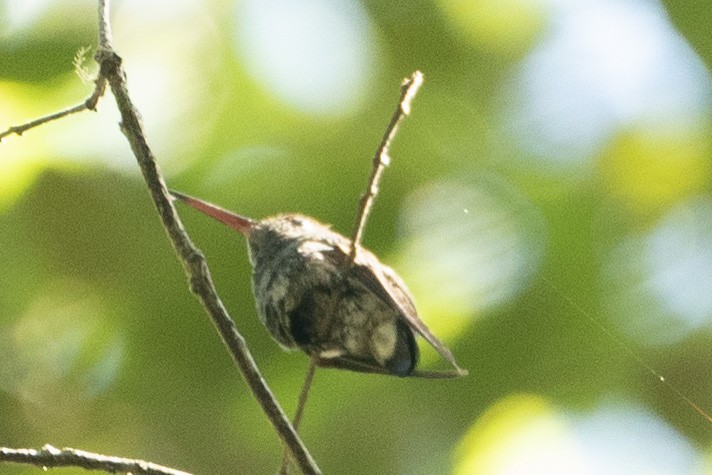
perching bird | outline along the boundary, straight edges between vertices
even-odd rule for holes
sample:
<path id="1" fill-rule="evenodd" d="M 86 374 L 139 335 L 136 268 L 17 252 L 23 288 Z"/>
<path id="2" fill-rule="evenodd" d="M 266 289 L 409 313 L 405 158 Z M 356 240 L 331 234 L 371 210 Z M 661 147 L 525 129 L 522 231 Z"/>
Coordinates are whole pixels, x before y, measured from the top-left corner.
<path id="1" fill-rule="evenodd" d="M 392 269 L 380 263 L 376 255 L 360 247 L 353 261 L 350 256 L 351 241 L 314 219 L 299 214 L 285 214 L 254 221 L 206 202 L 171 190 L 172 195 L 194 208 L 220 221 L 246 236 L 253 273 L 253 290 L 259 317 L 274 339 L 286 349 L 302 349 L 319 366 L 401 376 L 440 377 L 456 377 L 466 375 L 467 371 L 458 366 L 451 352 L 435 337 L 418 317 L 413 300 L 403 282 Z M 419 357 L 416 334 L 420 335 L 453 367 L 455 371 L 439 372 L 420 371 L 416 369 Z"/>

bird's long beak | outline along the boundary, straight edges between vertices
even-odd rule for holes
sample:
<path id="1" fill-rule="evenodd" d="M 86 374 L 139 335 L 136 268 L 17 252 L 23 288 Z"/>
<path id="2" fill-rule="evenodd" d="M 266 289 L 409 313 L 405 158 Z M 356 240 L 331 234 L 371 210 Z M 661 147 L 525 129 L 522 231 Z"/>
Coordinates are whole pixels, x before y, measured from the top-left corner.
<path id="1" fill-rule="evenodd" d="M 180 200 L 192 207 L 208 215 L 234 229 L 244 235 L 248 235 L 252 228 L 257 223 L 250 219 L 234 213 L 212 204 L 176 191 L 169 190 L 170 194 L 176 199 Z"/>

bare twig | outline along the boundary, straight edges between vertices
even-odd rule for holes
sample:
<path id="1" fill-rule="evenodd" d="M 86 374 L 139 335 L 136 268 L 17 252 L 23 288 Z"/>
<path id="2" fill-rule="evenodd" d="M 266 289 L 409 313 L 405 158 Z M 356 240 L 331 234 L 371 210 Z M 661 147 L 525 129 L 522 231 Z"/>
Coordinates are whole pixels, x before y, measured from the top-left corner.
<path id="1" fill-rule="evenodd" d="M 92 94 L 80 104 L 39 118 L 18 126 L 12 126 L 5 131 L 0 133 L 0 143 L 4 137 L 14 134 L 20 136 L 26 131 L 33 128 L 78 112 L 89 110 L 95 111 L 99 100 L 104 95 L 106 88 L 106 78 L 100 70 L 99 75 L 95 81 L 95 88 Z M 108 16 L 108 0 L 99 0 L 99 13 L 100 17 L 99 26 L 99 46 L 96 57 L 98 63 L 100 54 L 104 49 L 110 49 L 111 41 L 111 31 Z"/>
<path id="2" fill-rule="evenodd" d="M 374 157 L 372 171 L 367 191 L 362 195 L 356 223 L 352 236 L 350 255 L 350 262 L 354 262 L 357 252 L 373 202 L 378 192 L 378 183 L 383 171 L 390 161 L 389 152 L 391 144 L 398 130 L 399 124 L 405 116 L 409 115 L 411 108 L 411 103 L 423 81 L 423 74 L 419 71 L 415 71 L 410 78 L 404 80 L 401 87 L 401 94 L 398 104 Z"/>
<path id="3" fill-rule="evenodd" d="M 298 431 L 306 403 L 313 381 L 317 367 L 317 363 L 314 359 L 310 359 L 306 377 L 301 390 L 297 404 L 292 424 L 295 430 Z M 289 454 L 285 449 L 283 456 L 282 463 L 279 474 L 287 474 L 289 470 L 290 459 Z"/>
<path id="4" fill-rule="evenodd" d="M 306 377 L 301 390 L 293 422 L 293 427 L 298 430 L 307 398 L 312 385 L 317 366 L 316 361 L 311 359 L 310 360 Z"/>
<path id="5" fill-rule="evenodd" d="M 6 137 L 16 133 L 19 137 L 25 132 L 30 129 L 81 111 L 88 110 L 95 111 L 99 100 L 104 94 L 106 87 L 106 81 L 101 76 L 95 80 L 95 89 L 91 95 L 81 103 L 69 108 L 44 116 L 21 125 L 9 127 L 6 131 L 0 133 L 0 142 Z"/>
<path id="6" fill-rule="evenodd" d="M 130 473 L 136 475 L 191 475 L 187 472 L 177 470 L 141 460 L 123 458 L 103 455 L 70 448 L 59 449 L 50 445 L 46 445 L 39 450 L 33 449 L 16 449 L 0 447 L 0 461 L 20 463 L 34 465 L 44 468 L 51 467 L 79 467 L 89 470 L 98 470 L 110 473 Z"/>
<path id="7" fill-rule="evenodd" d="M 109 15 L 109 0 L 98 0 L 98 39 L 99 45 L 95 58 L 100 67 L 95 91 L 83 104 L 18 127 L 11 128 L 0 137 L 14 133 L 20 134 L 28 129 L 85 109 L 95 109 L 97 99 L 104 93 L 107 82 L 115 98 L 121 115 L 121 129 L 128 141 L 140 167 L 151 196 L 159 214 L 164 227 L 189 279 L 191 291 L 197 296 L 209 315 L 252 392 L 285 445 L 302 471 L 311 474 L 322 473 L 302 442 L 262 376 L 246 343 L 216 292 L 205 257 L 195 246 L 185 231 L 170 198 L 163 178 L 147 141 L 140 116 L 128 93 L 125 73 L 121 65 L 122 60 L 113 49 Z"/>

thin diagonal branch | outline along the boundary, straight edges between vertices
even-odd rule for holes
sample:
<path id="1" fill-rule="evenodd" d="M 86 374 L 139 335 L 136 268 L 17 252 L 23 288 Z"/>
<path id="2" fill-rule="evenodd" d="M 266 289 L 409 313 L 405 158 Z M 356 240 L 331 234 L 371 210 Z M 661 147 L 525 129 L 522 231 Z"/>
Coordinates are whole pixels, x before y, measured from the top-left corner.
<path id="1" fill-rule="evenodd" d="M 298 400 L 292 424 L 295 430 L 298 431 L 308 397 L 313 381 L 317 367 L 317 363 L 315 359 L 310 358 L 306 376 Z M 279 471 L 280 475 L 286 475 L 289 471 L 290 460 L 289 453 L 286 449 L 283 455 L 281 467 Z"/>
<path id="2" fill-rule="evenodd" d="M 46 445 L 39 450 L 33 449 L 16 449 L 0 447 L 0 461 L 26 464 L 38 466 L 45 469 L 49 467 L 78 467 L 90 470 L 98 470 L 110 473 L 130 473 L 136 475 L 190 475 L 189 473 L 141 460 L 116 457 L 103 455 L 70 448 L 58 449 L 50 445 Z"/>
<path id="3" fill-rule="evenodd" d="M 423 74 L 419 71 L 415 71 L 410 78 L 405 79 L 402 84 L 399 102 L 373 159 L 373 166 L 368 188 L 361 198 L 356 224 L 353 232 L 350 253 L 350 262 L 354 262 L 371 208 L 378 191 L 378 184 L 383 171 L 390 161 L 389 152 L 391 144 L 398 130 L 399 125 L 405 116 L 410 114 L 412 101 L 423 82 Z"/>
<path id="4" fill-rule="evenodd" d="M 306 377 L 301 390 L 293 422 L 294 430 L 298 430 L 307 398 L 312 385 L 317 366 L 316 361 L 312 359 L 310 359 Z"/>
<path id="5" fill-rule="evenodd" d="M 128 141 L 140 167 L 152 199 L 171 242 L 182 263 L 190 282 L 191 291 L 195 294 L 207 311 L 245 380 L 278 434 L 290 451 L 302 471 L 310 474 L 321 473 L 318 467 L 299 437 L 262 376 L 246 343 L 224 306 L 215 289 L 206 260 L 188 236 L 173 204 L 163 177 L 147 141 L 140 116 L 129 95 L 125 73 L 121 65 L 121 59 L 114 51 L 110 42 L 110 29 L 108 25 L 108 0 L 100 0 L 99 20 L 100 42 L 104 42 L 97 52 L 96 58 L 100 65 L 100 75 L 106 78 L 114 96 L 121 115 L 121 129 Z"/>
<path id="6" fill-rule="evenodd" d="M 17 126 L 12 126 L 5 131 L 0 133 L 0 142 L 6 137 L 16 133 L 19 137 L 28 130 L 44 124 L 84 110 L 90 110 L 95 111 L 99 100 L 105 92 L 106 88 L 106 80 L 100 75 L 95 81 L 95 88 L 92 94 L 81 103 L 63 110 L 39 118 Z"/>

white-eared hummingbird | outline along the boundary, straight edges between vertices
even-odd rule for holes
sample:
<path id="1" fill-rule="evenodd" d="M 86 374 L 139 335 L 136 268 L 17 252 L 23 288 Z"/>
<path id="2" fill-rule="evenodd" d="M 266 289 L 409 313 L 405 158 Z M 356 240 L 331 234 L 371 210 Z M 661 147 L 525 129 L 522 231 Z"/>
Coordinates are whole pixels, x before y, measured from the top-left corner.
<path id="1" fill-rule="evenodd" d="M 214 218 L 246 236 L 253 273 L 253 290 L 259 317 L 274 339 L 286 349 L 301 349 L 319 366 L 393 375 L 435 378 L 464 376 L 468 372 L 458 366 L 451 352 L 436 338 L 419 318 L 412 298 L 403 282 L 392 269 L 382 264 L 374 254 L 363 248 L 358 248 L 353 261 L 350 256 L 351 241 L 314 219 L 298 214 L 283 214 L 257 221 L 236 214 L 209 203 L 172 190 L 173 197 Z M 455 369 L 446 372 L 421 371 L 416 369 L 419 357 L 416 334 L 421 336 Z"/>

